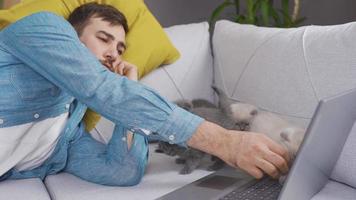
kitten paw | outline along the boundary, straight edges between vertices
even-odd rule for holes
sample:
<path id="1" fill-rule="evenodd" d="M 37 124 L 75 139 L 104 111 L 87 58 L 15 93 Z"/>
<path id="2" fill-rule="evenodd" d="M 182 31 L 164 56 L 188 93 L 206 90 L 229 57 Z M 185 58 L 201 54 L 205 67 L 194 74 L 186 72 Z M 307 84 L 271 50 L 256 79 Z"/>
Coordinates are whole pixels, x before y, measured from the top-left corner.
<path id="1" fill-rule="evenodd" d="M 179 174 L 184 175 L 192 173 L 193 169 L 187 168 L 189 167 L 186 167 L 182 168 L 182 169 L 179 173 Z"/>
<path id="2" fill-rule="evenodd" d="M 164 153 L 164 151 L 160 149 L 156 149 L 155 152 L 158 153 Z"/>
<path id="3" fill-rule="evenodd" d="M 176 164 L 185 164 L 186 162 L 186 160 L 181 158 L 177 158 L 175 161 Z"/>
<path id="4" fill-rule="evenodd" d="M 211 165 L 206 169 L 209 171 L 216 171 L 220 169 L 224 166 L 224 163 L 221 161 L 217 161 L 213 164 Z"/>

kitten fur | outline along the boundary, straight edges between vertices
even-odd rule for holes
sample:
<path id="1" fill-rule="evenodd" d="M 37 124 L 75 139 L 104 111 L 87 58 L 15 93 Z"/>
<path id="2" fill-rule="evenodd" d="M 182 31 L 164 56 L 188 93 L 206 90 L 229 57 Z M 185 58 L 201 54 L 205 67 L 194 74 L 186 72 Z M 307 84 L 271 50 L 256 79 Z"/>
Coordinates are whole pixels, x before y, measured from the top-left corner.
<path id="1" fill-rule="evenodd" d="M 222 90 L 218 88 L 213 86 L 213 88 L 219 96 L 219 102 L 223 102 L 218 105 L 223 106 L 222 110 L 236 122 L 240 126 L 240 130 L 245 131 L 249 131 L 264 134 L 280 144 L 286 147 L 292 162 L 295 158 L 298 150 L 303 140 L 305 133 L 305 129 L 292 124 L 273 113 L 262 110 L 253 105 L 245 103 L 239 102 L 232 102 Z M 286 176 L 282 176 L 278 179 L 281 184 L 285 181 Z"/>
<path id="2" fill-rule="evenodd" d="M 305 130 L 283 119 L 277 115 L 273 113 L 262 110 L 253 105 L 245 103 L 239 102 L 232 102 L 222 90 L 216 87 L 212 87 L 217 93 L 219 97 L 219 102 L 224 102 L 218 105 L 221 106 L 225 106 L 220 110 L 224 110 L 226 114 L 230 117 L 240 126 L 240 130 L 249 131 L 260 133 L 266 135 L 275 141 L 285 146 L 288 150 L 292 158 L 294 158 L 302 141 L 305 134 Z"/>

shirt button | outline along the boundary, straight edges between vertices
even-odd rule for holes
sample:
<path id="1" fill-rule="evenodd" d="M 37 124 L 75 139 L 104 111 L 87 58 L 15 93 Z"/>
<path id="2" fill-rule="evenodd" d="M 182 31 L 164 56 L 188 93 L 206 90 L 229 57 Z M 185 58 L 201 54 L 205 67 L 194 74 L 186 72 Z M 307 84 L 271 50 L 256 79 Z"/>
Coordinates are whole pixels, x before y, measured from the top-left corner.
<path id="1" fill-rule="evenodd" d="M 70 104 L 66 104 L 65 107 L 67 109 L 71 108 L 70 107 Z"/>
<path id="2" fill-rule="evenodd" d="M 173 135 L 171 135 L 167 138 L 172 141 L 175 139 L 175 136 Z"/>
<path id="3" fill-rule="evenodd" d="M 3 124 L 4 122 L 4 120 L 2 119 L 0 119 L 0 124 Z"/>
<path id="4" fill-rule="evenodd" d="M 125 142 L 126 142 L 126 137 L 122 137 L 122 141 Z"/>
<path id="5" fill-rule="evenodd" d="M 34 118 L 38 119 L 40 117 L 38 113 L 36 113 L 35 115 L 34 113 Z"/>

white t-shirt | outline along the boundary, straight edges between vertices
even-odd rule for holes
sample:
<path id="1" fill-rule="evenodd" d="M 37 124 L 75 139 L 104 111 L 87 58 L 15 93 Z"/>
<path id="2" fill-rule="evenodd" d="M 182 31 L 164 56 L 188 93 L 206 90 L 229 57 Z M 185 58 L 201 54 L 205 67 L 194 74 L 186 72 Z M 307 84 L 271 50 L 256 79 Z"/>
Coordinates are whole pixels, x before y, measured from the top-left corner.
<path id="1" fill-rule="evenodd" d="M 41 165 L 51 154 L 55 148 L 59 138 L 60 134 L 64 128 L 68 118 L 68 113 L 64 113 L 59 116 L 54 118 L 50 118 L 37 122 L 33 122 L 11 127 L 0 128 L 0 176 L 2 175 L 14 167 L 20 171 L 33 169 Z"/>

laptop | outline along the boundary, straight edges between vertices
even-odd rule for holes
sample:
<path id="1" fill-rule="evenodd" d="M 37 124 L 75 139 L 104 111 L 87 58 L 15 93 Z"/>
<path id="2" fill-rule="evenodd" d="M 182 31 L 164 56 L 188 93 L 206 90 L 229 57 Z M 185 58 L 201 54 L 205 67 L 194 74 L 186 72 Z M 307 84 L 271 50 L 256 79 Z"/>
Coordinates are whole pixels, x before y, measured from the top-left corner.
<path id="1" fill-rule="evenodd" d="M 254 200 L 258 199 L 269 200 L 309 200 L 324 187 L 343 148 L 345 142 L 356 120 L 356 88 L 335 96 L 321 100 L 316 109 L 296 158 L 283 185 L 279 184 L 277 180 L 266 178 L 259 180 L 254 179 L 241 171 L 232 168 L 226 167 L 211 174 L 163 196 L 157 199 L 162 200 L 207 200 L 211 199 L 242 200 Z"/>

